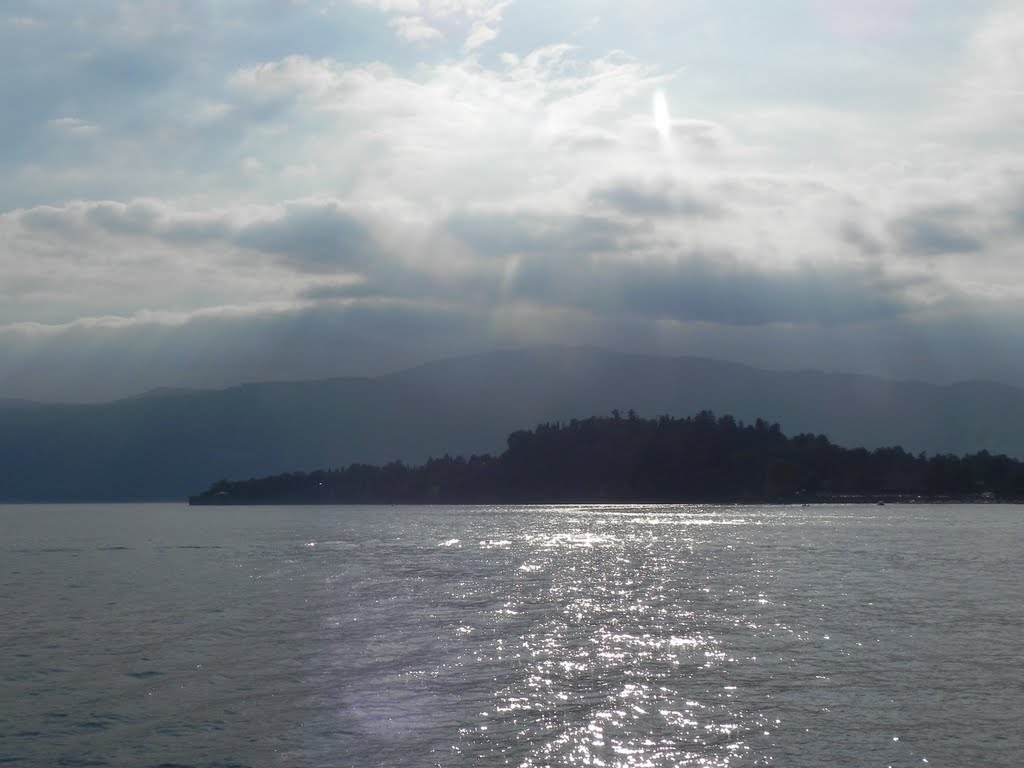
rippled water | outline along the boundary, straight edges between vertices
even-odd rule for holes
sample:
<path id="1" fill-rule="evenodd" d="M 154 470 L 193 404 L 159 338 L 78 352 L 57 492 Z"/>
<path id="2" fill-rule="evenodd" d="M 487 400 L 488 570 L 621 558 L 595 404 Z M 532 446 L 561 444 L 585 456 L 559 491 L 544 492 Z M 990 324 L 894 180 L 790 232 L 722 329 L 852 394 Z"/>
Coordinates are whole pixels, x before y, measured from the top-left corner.
<path id="1" fill-rule="evenodd" d="M 704 507 L 188 508 L 174 505 L 0 507 L 0 761 L 16 765 L 213 766 L 810 766 L 1019 766 L 1024 747 L 1020 718 L 1024 710 L 1023 508 L 993 506 Z"/>

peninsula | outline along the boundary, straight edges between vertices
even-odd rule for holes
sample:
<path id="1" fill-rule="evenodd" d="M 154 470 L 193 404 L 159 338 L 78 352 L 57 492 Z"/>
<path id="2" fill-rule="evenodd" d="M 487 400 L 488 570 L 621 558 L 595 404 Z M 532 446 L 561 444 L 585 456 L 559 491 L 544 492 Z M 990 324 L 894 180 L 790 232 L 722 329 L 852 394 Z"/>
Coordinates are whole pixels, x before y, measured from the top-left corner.
<path id="1" fill-rule="evenodd" d="M 415 467 L 397 461 L 381 466 L 354 464 L 345 468 L 290 473 L 238 481 L 221 480 L 188 501 L 194 505 L 261 504 L 411 504 L 609 502 L 693 502 L 906 501 L 910 500 L 1009 501 L 1024 499 L 1024 462 L 983 451 L 965 456 L 911 454 L 898 447 L 870 450 L 835 446 L 826 436 L 809 434 L 787 437 L 777 425 L 757 419 L 752 425 L 705 410 L 692 417 L 646 419 L 614 411 L 611 416 L 542 424 L 534 429 L 512 433 L 501 456 L 437 457 Z"/>

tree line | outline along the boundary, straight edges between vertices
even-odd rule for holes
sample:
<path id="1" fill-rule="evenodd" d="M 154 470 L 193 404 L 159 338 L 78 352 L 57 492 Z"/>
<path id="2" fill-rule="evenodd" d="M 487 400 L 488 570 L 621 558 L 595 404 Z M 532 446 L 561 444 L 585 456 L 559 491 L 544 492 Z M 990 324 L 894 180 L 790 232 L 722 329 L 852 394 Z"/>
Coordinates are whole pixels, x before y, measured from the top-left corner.
<path id="1" fill-rule="evenodd" d="M 692 417 L 647 419 L 614 411 L 608 416 L 549 423 L 510 434 L 502 455 L 433 458 L 415 467 L 398 461 L 379 466 L 354 464 L 344 468 L 289 473 L 240 481 L 221 480 L 190 500 L 190 504 L 410 503 L 705 502 L 885 501 L 912 500 L 1024 500 L 1024 464 L 1016 459 L 983 451 L 967 456 L 911 454 L 901 448 L 849 449 L 832 444 L 824 435 L 802 434 L 787 438 L 778 425 L 759 419 L 750 424 L 704 410 Z"/>

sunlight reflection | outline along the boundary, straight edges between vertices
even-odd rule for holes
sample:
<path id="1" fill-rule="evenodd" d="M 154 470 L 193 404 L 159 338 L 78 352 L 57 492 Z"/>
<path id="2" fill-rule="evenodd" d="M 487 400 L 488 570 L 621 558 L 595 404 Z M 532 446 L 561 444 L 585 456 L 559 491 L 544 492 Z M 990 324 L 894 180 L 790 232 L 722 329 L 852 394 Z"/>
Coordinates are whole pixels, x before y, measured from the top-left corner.
<path id="1" fill-rule="evenodd" d="M 530 538 L 530 542 L 546 548 L 562 547 L 581 548 L 593 548 L 597 546 L 606 546 L 618 543 L 617 537 L 592 533 L 588 532 L 584 533 L 572 532 L 574 533 L 558 533 L 547 535 L 539 535 Z"/>
<path id="2" fill-rule="evenodd" d="M 507 539 L 502 539 L 498 540 L 484 540 L 479 542 L 480 549 L 507 549 L 512 545 L 512 541 Z"/>

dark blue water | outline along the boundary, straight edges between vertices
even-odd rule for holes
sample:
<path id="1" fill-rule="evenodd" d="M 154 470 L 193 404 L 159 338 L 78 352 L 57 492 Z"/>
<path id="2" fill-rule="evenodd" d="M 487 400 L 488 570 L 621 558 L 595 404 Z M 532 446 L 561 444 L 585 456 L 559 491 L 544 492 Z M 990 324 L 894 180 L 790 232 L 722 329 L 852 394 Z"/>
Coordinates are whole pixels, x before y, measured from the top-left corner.
<path id="1" fill-rule="evenodd" d="M 189 508 L 176 505 L 0 506 L 0 763 L 21 766 L 727 766 L 1014 766 L 1024 754 L 1024 589 L 1024 508 L 999 506 L 407 508 Z"/>

